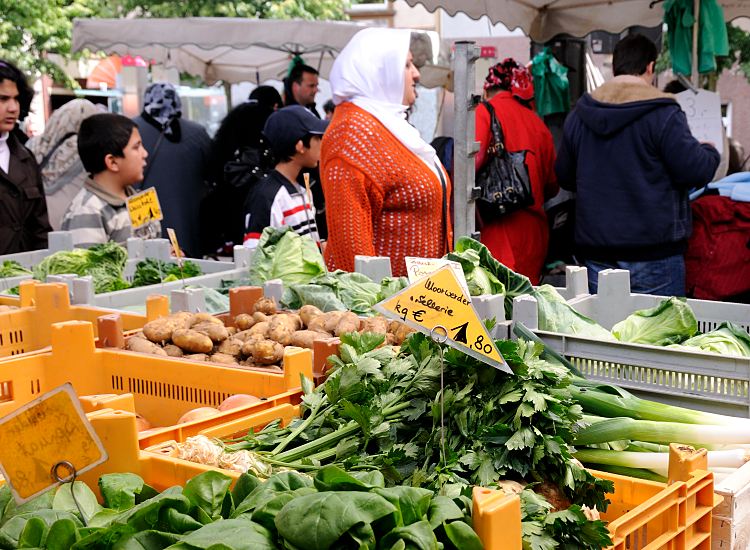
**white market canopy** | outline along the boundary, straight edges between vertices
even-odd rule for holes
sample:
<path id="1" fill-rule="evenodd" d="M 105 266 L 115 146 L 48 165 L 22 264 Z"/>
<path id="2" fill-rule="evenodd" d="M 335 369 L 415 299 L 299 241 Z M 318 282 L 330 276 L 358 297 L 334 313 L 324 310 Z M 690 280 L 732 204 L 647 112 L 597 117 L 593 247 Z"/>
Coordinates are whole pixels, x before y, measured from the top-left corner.
<path id="1" fill-rule="evenodd" d="M 363 26 L 348 22 L 230 18 L 122 19 L 75 19 L 73 30 L 73 52 L 79 52 L 85 49 L 111 54 L 139 56 L 200 77 L 209 84 L 220 80 L 231 83 L 246 81 L 259 83 L 271 79 L 279 79 L 285 75 L 292 56 L 301 55 L 307 64 L 317 68 L 323 77 L 327 76 L 336 55 Z"/>
<path id="2" fill-rule="evenodd" d="M 494 23 L 502 23 L 510 29 L 521 28 L 528 37 L 537 42 L 545 42 L 562 33 L 580 37 L 597 30 L 618 33 L 631 26 L 637 25 L 651 27 L 659 25 L 663 19 L 663 2 L 655 2 L 651 0 L 405 0 L 412 6 L 420 4 L 430 11 L 441 8 L 451 15 L 461 12 L 474 19 L 478 19 L 486 15 Z M 724 11 L 725 20 L 730 21 L 739 17 L 750 16 L 750 0 L 718 0 Z"/>

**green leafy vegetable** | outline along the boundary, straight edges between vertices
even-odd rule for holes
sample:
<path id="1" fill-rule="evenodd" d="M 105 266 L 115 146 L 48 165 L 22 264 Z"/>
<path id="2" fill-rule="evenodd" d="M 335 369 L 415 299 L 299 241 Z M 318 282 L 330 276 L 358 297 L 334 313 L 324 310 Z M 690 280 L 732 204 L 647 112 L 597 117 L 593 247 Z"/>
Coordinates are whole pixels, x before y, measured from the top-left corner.
<path id="1" fill-rule="evenodd" d="M 279 229 L 268 227 L 263 231 L 258 245 L 250 261 L 249 274 L 250 284 L 261 285 L 272 279 L 281 279 L 285 286 L 308 283 L 314 278 L 326 273 L 325 262 L 315 242 L 309 237 L 299 235 L 290 228 Z"/>
<path id="2" fill-rule="evenodd" d="M 661 301 L 658 305 L 652 308 L 636 311 L 624 320 L 616 324 L 612 329 L 612 334 L 619 340 L 625 342 L 648 344 L 656 346 L 679 343 L 695 335 L 698 329 L 697 320 L 691 308 L 684 299 L 671 297 Z"/>
<path id="3" fill-rule="evenodd" d="M 578 312 L 550 285 L 542 285 L 534 290 L 533 294 L 537 301 L 538 319 L 538 325 L 540 330 L 567 334 L 599 340 L 614 340 L 612 334 L 594 321 Z"/>
<path id="4" fill-rule="evenodd" d="M 729 355 L 750 357 L 750 336 L 745 330 L 732 323 L 726 322 L 721 324 L 718 328 L 710 332 L 692 337 L 679 344 L 673 344 L 667 347 L 688 350 L 696 348 L 706 352 L 716 353 L 724 355 Z"/>
<path id="5" fill-rule="evenodd" d="M 123 271 L 128 256 L 126 249 L 114 242 L 107 243 L 95 245 L 87 249 L 75 249 L 71 251 L 59 251 L 47 257 L 34 267 L 33 272 L 34 278 L 45 281 L 48 275 L 74 274 L 81 276 L 92 275 L 95 292 L 100 293 L 115 291 L 130 287 L 123 277 Z"/>
<path id="6" fill-rule="evenodd" d="M 189 260 L 183 260 L 181 269 L 177 262 L 167 262 L 152 258 L 148 258 L 137 263 L 134 275 L 132 286 L 137 287 L 158 284 L 162 282 L 168 282 L 202 275 L 202 271 L 196 263 Z"/>
<path id="7" fill-rule="evenodd" d="M 17 276 L 30 275 L 32 274 L 32 271 L 23 267 L 21 264 L 16 261 L 10 260 L 5 260 L 0 266 L 0 278 L 13 277 Z"/>
<path id="8" fill-rule="evenodd" d="M 358 273 L 350 273 L 338 270 L 313 279 L 307 284 L 292 285 L 286 289 L 282 301 L 282 305 L 290 309 L 298 309 L 304 305 L 313 305 L 325 312 L 348 310 L 361 315 L 373 315 L 372 306 L 393 294 L 405 288 L 408 283 L 407 278 L 386 278 L 379 285 L 365 275 Z"/>

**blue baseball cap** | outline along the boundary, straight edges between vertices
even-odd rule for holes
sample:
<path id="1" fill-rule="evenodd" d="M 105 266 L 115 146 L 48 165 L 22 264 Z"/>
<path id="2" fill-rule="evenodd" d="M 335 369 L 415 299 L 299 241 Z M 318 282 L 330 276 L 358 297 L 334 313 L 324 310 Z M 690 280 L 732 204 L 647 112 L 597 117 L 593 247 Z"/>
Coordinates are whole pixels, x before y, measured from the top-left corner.
<path id="1" fill-rule="evenodd" d="M 263 132 L 274 150 L 287 150 L 293 148 L 296 143 L 308 134 L 323 135 L 327 127 L 328 122 L 318 118 L 306 108 L 300 105 L 292 105 L 275 111 L 266 121 Z"/>

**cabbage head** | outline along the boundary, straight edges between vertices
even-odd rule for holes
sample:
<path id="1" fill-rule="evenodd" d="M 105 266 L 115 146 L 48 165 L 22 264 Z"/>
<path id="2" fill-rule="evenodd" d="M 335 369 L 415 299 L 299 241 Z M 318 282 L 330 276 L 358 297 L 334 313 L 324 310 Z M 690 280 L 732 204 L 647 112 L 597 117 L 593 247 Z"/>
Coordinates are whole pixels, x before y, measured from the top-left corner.
<path id="1" fill-rule="evenodd" d="M 611 332 L 618 340 L 625 342 L 664 346 L 683 342 L 696 334 L 698 329 L 697 320 L 691 308 L 684 299 L 671 297 L 661 301 L 658 305 L 652 308 L 636 311 L 624 320 L 614 325 Z"/>

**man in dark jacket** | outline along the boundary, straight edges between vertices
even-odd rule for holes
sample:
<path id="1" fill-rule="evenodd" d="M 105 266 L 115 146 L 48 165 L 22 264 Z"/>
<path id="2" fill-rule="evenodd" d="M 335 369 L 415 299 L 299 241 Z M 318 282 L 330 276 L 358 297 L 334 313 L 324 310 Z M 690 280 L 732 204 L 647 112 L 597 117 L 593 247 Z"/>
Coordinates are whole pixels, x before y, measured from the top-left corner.
<path id="1" fill-rule="evenodd" d="M 577 192 L 575 239 L 577 251 L 588 269 L 590 290 L 596 293 L 598 271 L 610 268 L 628 269 L 631 274 L 631 290 L 640 293 L 685 296 L 685 272 L 684 253 L 691 228 L 688 191 L 711 181 L 720 160 L 719 154 L 713 146 L 699 143 L 691 134 L 684 113 L 672 95 L 661 92 L 652 85 L 657 49 L 645 36 L 634 34 L 623 39 L 616 46 L 613 58 L 614 78 L 593 92 L 582 97 L 565 122 L 564 133 L 555 168 L 560 187 Z"/>
<path id="2" fill-rule="evenodd" d="M 320 119 L 320 114 L 317 110 L 315 102 L 315 98 L 318 92 L 319 80 L 319 74 L 317 70 L 312 67 L 299 62 L 292 69 L 289 75 L 284 81 L 284 92 L 285 106 L 300 104 L 309 110 Z"/>
<path id="3" fill-rule="evenodd" d="M 22 72 L 9 62 L 0 60 L 0 255 L 47 248 L 47 234 L 51 229 L 48 219 L 45 196 L 40 172 L 34 156 L 22 144 L 16 135 L 16 123 L 28 114 L 33 93 Z"/>

